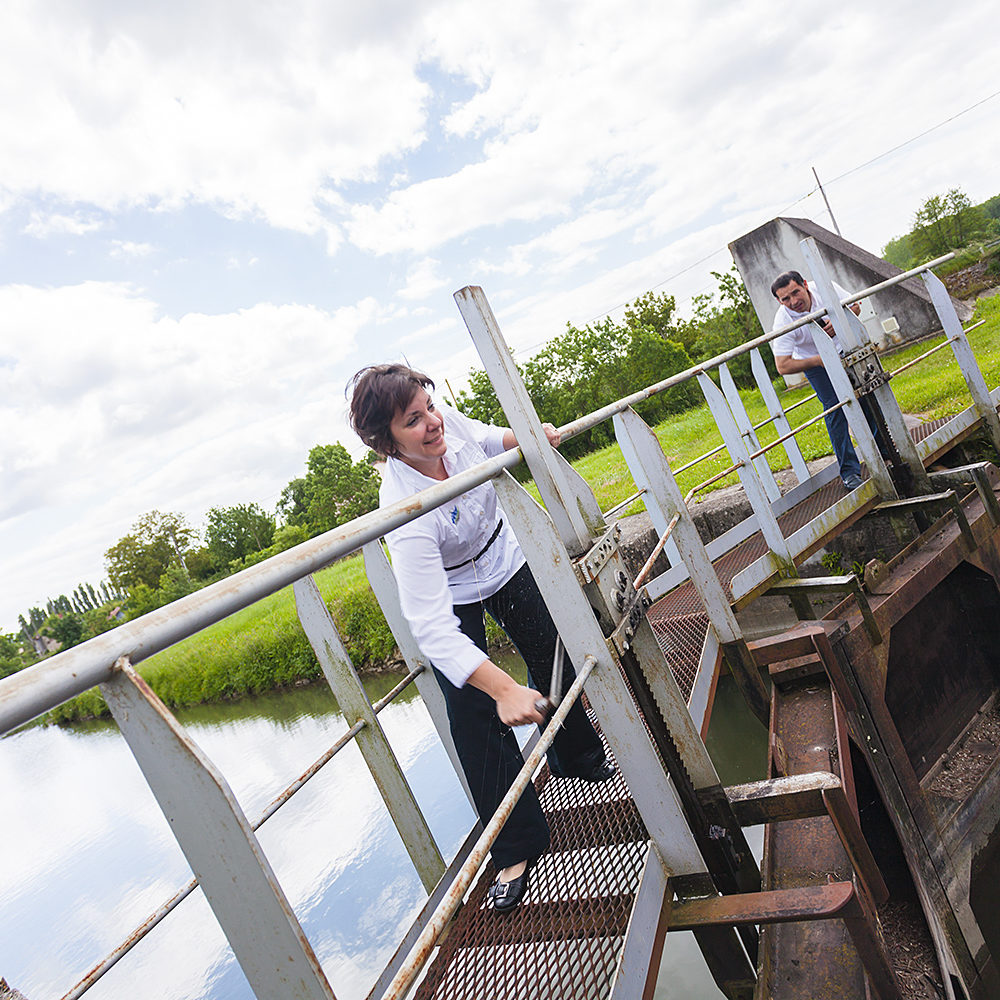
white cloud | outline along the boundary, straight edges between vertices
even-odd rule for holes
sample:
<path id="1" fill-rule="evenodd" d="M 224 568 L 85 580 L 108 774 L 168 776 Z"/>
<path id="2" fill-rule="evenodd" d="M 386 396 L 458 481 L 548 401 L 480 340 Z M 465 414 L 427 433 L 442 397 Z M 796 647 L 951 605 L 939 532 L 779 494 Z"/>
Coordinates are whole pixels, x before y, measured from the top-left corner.
<path id="1" fill-rule="evenodd" d="M 155 252 L 156 247 L 150 243 L 121 240 L 116 239 L 111 241 L 111 253 L 112 257 L 125 259 L 146 257 Z"/>
<path id="2" fill-rule="evenodd" d="M 859 171 L 851 169 L 951 116 L 996 88 L 992 53 L 967 43 L 991 11 L 982 0 L 957 8 L 942 22 L 929 1 L 877 5 L 725 4 L 574 3 L 482 5 L 456 0 L 412 4 L 236 6 L 225 0 L 159 6 L 13 0 L 0 35 L 0 88 L 25 97 L 1 105 L 0 252 L 15 264 L 26 233 L 86 233 L 99 221 L 112 235 L 101 254 L 67 253 L 64 240 L 25 242 L 35 272 L 0 290 L 0 392 L 2 501 L 11 518 L 13 606 L 26 606 L 20 591 L 56 591 L 99 567 L 101 553 L 141 512 L 154 506 L 199 513 L 212 504 L 275 497 L 313 443 L 350 438 L 343 421 L 343 382 L 363 363 L 405 353 L 438 380 L 459 381 L 478 362 L 449 293 L 466 284 L 483 284 L 509 341 L 522 355 L 573 324 L 584 325 L 654 287 L 684 300 L 713 286 L 707 271 L 729 269 L 726 244 L 780 212 L 826 220 L 809 168 L 820 171 L 844 234 L 872 250 L 908 228 L 913 210 L 928 194 L 960 184 L 976 201 L 995 193 L 998 99 Z M 270 242 L 275 226 L 320 237 Z"/>
<path id="3" fill-rule="evenodd" d="M 40 239 L 44 239 L 53 235 L 73 235 L 77 236 L 98 230 L 103 226 L 102 221 L 93 216 L 78 212 L 69 215 L 57 213 L 48 214 L 34 210 L 23 230 L 24 234 Z"/>
<path id="4" fill-rule="evenodd" d="M 0 174 L 8 191 L 26 194 L 41 188 L 66 201 L 88 202 L 108 209 L 123 205 L 205 203 L 242 215 L 261 215 L 276 225 L 316 232 L 326 224 L 317 200 L 327 186 L 370 176 L 381 159 L 413 148 L 421 141 L 427 88 L 416 75 L 413 43 L 380 29 L 342 10 L 306 4 L 234 6 L 220 1 L 173 6 L 167 18 L 158 7 L 57 3 L 44 7 L 17 1 L 5 14 L 5 30 L 0 36 L 0 88 L 19 97 L 0 106 L 0 129 L 7 138 L 0 153 Z M 397 23 L 408 23 L 404 7 L 398 8 Z"/>
<path id="5" fill-rule="evenodd" d="M 415 262 L 409 269 L 405 287 L 396 294 L 404 300 L 417 301 L 427 299 L 430 295 L 443 287 L 447 284 L 446 280 L 439 275 L 438 270 L 441 261 L 430 258 L 425 258 Z"/>
<path id="6" fill-rule="evenodd" d="M 261 304 L 226 315 L 189 314 L 178 320 L 158 316 L 156 305 L 126 285 L 87 284 L 52 290 L 12 285 L 0 290 L 0 421 L 6 429 L 0 443 L 0 475 L 4 483 L 0 505 L 0 536 L 10 541 L 3 606 L 25 606 L 70 585 L 75 574 L 59 575 L 60 566 L 89 565 L 92 578 L 100 573 L 101 555 L 143 511 L 154 508 L 182 510 L 196 526 L 209 506 L 269 498 L 271 507 L 284 484 L 297 473 L 311 445 L 343 436 L 342 387 L 351 371 L 359 333 L 382 322 L 380 309 L 370 297 L 331 313 L 309 306 Z M 24 550 L 23 532 L 47 520 L 51 525 Z"/>

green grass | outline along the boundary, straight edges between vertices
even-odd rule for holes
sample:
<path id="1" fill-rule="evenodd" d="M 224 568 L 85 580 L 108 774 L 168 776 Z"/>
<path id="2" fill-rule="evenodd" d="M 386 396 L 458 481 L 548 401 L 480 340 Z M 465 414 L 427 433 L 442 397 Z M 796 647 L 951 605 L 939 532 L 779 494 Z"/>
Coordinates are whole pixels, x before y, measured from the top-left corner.
<path id="1" fill-rule="evenodd" d="M 293 594 L 289 586 L 139 664 L 139 670 L 159 697 L 172 708 L 234 698 L 320 678 L 321 669 L 298 622 Z M 317 585 L 331 611 L 354 663 L 361 669 L 373 665 L 381 666 L 393 654 L 394 642 L 365 576 L 362 557 L 358 553 L 316 574 Z M 108 711 L 96 687 L 48 714 L 49 720 L 58 722 L 100 716 Z"/>
<path id="2" fill-rule="evenodd" d="M 297 620 L 291 588 L 286 588 L 140 664 L 140 671 L 164 702 L 174 707 L 238 697 L 317 678 L 322 674 Z M 361 669 L 383 665 L 395 653 L 391 635 L 369 587 L 360 555 L 353 556 L 316 574 L 318 586 L 333 615 L 353 661 Z M 958 413 L 971 402 L 951 351 L 946 347 L 891 381 L 903 410 L 929 420 Z M 654 429 L 672 468 L 678 469 L 722 442 L 706 405 L 672 417 Z M 573 463 L 594 491 L 602 510 L 607 510 L 636 491 L 618 445 L 610 445 Z M 987 321 L 968 337 L 990 388 L 1000 383 L 1000 300 L 999 296 L 979 301 L 974 319 Z M 106 709 L 96 688 L 50 713 L 50 721 L 65 721 L 104 714 Z M 676 477 L 683 493 L 725 469 L 731 463 L 725 450 Z M 799 445 L 807 462 L 832 452 L 822 420 L 798 435 Z M 899 350 L 883 359 L 885 369 L 893 371 L 942 341 L 941 337 Z M 740 393 L 752 422 L 757 423 L 768 417 L 759 390 Z M 793 427 L 820 413 L 819 403 L 813 399 L 789 415 Z M 782 386 L 778 393 L 785 408 L 808 395 L 808 387 L 785 392 Z M 780 469 L 790 464 L 782 446 L 767 453 L 772 468 Z M 778 435 L 770 424 L 759 432 L 762 444 L 775 440 Z M 706 489 L 710 491 L 737 482 L 735 473 Z M 632 514 L 644 508 L 637 500 L 625 511 Z M 490 630 L 491 641 L 499 641 L 499 633 Z M 527 486 L 538 497 L 533 483 Z"/>
<path id="3" fill-rule="evenodd" d="M 903 411 L 930 420 L 955 414 L 970 405 L 969 393 L 950 349 L 946 347 L 894 378 L 891 385 Z M 722 442 L 706 405 L 671 418 L 653 429 L 673 469 L 678 469 Z M 634 482 L 616 443 L 580 459 L 573 465 L 594 491 L 602 510 L 607 510 L 635 492 Z M 1000 384 L 1000 295 L 978 301 L 973 321 L 985 320 L 985 324 L 969 334 L 969 340 L 990 389 Z M 725 450 L 676 477 L 683 494 L 731 465 Z M 806 462 L 833 453 L 823 420 L 800 432 L 796 438 Z M 943 335 L 885 355 L 882 365 L 891 372 L 943 341 Z M 756 390 L 740 392 L 751 421 L 756 424 L 768 417 L 760 392 Z M 822 412 L 818 401 L 812 399 L 788 415 L 793 428 Z M 812 393 L 808 387 L 787 391 L 777 382 L 779 398 L 785 409 Z M 790 464 L 782 445 L 767 454 L 772 469 L 786 468 Z M 757 432 L 762 445 L 775 441 L 778 435 L 771 424 Z M 736 473 L 705 489 L 706 493 L 738 482 Z M 635 502 L 624 511 L 630 514 L 644 509 L 640 500 Z"/>

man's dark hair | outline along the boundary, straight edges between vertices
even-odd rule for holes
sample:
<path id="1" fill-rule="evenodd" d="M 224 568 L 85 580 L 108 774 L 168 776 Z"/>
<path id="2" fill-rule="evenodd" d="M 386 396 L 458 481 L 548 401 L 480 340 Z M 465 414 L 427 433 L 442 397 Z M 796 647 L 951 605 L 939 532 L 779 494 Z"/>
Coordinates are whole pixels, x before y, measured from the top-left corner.
<path id="1" fill-rule="evenodd" d="M 773 297 L 777 298 L 779 290 L 794 282 L 806 287 L 806 283 L 801 274 L 796 270 L 789 270 L 779 274 L 771 284 L 770 289 Z"/>
<path id="2" fill-rule="evenodd" d="M 389 427 L 396 414 L 407 406 L 419 388 L 434 388 L 434 383 L 429 377 L 402 364 L 390 363 L 367 366 L 355 374 L 348 384 L 346 392 L 351 392 L 349 414 L 352 427 L 364 443 L 381 456 L 393 456 L 396 452 L 396 446 Z"/>

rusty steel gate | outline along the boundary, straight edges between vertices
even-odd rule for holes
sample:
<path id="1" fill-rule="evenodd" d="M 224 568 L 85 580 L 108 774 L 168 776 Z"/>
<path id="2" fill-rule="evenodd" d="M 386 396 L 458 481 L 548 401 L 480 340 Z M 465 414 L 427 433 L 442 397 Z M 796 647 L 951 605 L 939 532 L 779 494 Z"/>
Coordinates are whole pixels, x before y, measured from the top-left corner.
<path id="1" fill-rule="evenodd" d="M 585 480 L 549 445 L 482 289 L 462 288 L 455 299 L 521 447 L 389 507 L 371 513 L 0 682 L 0 731 L 7 732 L 98 683 L 195 876 L 63 997 L 78 998 L 183 899 L 200 885 L 257 997 L 318 1000 L 336 995 L 254 833 L 346 744 L 356 740 L 426 892 L 426 900 L 369 997 L 651 997 L 665 933 L 690 929 L 722 994 L 745 999 L 772 987 L 789 939 L 776 925 L 834 927 L 853 958 L 854 995 L 899 996 L 877 914 L 887 892 L 858 821 L 847 736 L 865 749 L 879 791 L 894 811 L 933 933 L 948 995 L 983 995 L 996 973 L 990 950 L 998 930 L 982 899 L 967 904 L 968 878 L 948 875 L 947 854 L 957 852 L 978 873 L 992 873 L 1000 840 L 967 800 L 938 808 L 925 793 L 942 753 L 971 730 L 968 720 L 994 697 L 996 679 L 988 663 L 969 674 L 936 742 L 923 733 L 934 706 L 907 702 L 904 682 L 878 658 L 916 656 L 905 640 L 887 641 L 907 613 L 899 572 L 937 544 L 931 564 L 959 574 L 979 560 L 961 592 L 987 602 L 1000 562 L 995 550 L 1000 511 L 986 463 L 942 475 L 926 471 L 933 460 L 979 428 L 1000 452 L 999 391 L 988 389 L 948 295 L 928 264 L 875 287 L 921 275 L 969 393 L 970 406 L 950 420 L 908 431 L 882 363 L 849 306 L 875 289 L 838 299 L 814 243 L 806 239 L 802 252 L 829 307 L 560 428 L 566 438 L 610 419 L 659 541 L 639 573 L 624 558 L 615 511 L 602 512 Z M 379 540 L 386 532 L 492 479 L 579 676 L 545 731 L 528 743 L 525 767 L 493 820 L 471 830 L 456 858 L 443 858 L 377 716 L 406 685 L 416 684 L 462 782 L 440 691 L 399 610 L 393 575 Z M 257 817 L 247 817 L 220 773 L 134 668 L 142 659 L 291 584 L 300 620 L 351 728 Z M 794 437 L 818 418 L 792 428 L 758 353 L 776 335 L 828 315 L 846 352 L 843 360 L 825 337 L 819 347 L 868 473 L 861 487 L 846 493 L 833 466 L 811 476 Z M 725 450 L 753 514 L 726 533 L 704 544 L 690 513 L 691 497 L 721 476 L 712 476 L 684 496 L 654 433 L 633 408 L 643 400 L 689 380 L 697 381 L 717 424 Z M 410 672 L 397 688 L 373 706 L 362 687 L 311 574 L 357 549 Z M 534 780 L 552 829 L 552 849 L 537 867 L 527 901 L 503 919 L 485 906 L 489 846 L 517 797 Z M 916 520 L 916 537 L 879 578 L 899 585 L 877 599 L 851 575 L 800 580 L 800 565 L 850 524 L 873 511 Z M 751 710 L 772 729 L 771 777 L 754 785 L 723 788 L 703 738 L 717 680 L 723 667 L 731 673 Z M 550 777 L 543 754 L 575 698 L 583 698 L 620 770 L 614 781 L 598 786 Z M 777 828 L 811 817 L 820 819 L 840 876 L 814 884 L 789 881 L 782 866 L 796 848 Z M 786 594 L 804 624 L 774 641 L 747 641 L 737 613 L 763 594 Z M 803 677 L 826 691 L 814 707 L 830 753 L 823 767 L 795 745 L 789 713 Z M 763 447 L 726 366 L 748 352 L 778 439 Z M 783 446 L 799 483 L 782 495 L 765 456 Z M 761 821 L 770 825 L 762 873 L 742 830 Z M 839 595 L 836 615 L 816 624 L 810 602 L 820 592 Z M 540 506 L 508 473 L 523 457 L 543 500 Z M 880 449 L 861 406 L 873 402 L 892 447 Z M 960 822 L 956 837 L 940 836 L 943 816 Z M 976 792 L 993 788 L 994 767 Z M 935 663 L 924 655 L 921 669 L 930 677 Z"/>

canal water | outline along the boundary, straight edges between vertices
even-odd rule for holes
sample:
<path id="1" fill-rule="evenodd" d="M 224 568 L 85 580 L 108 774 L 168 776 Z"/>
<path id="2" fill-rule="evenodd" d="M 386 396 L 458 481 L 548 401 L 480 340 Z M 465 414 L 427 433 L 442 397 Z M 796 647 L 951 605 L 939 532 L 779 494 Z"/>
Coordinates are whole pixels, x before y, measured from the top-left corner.
<path id="1" fill-rule="evenodd" d="M 70 728 L 34 727 L 0 740 L 0 784 L 4 797 L 0 821 L 0 975 L 32 1000 L 57 1000 L 163 902 L 190 880 L 190 871 L 115 724 L 101 722 Z M 339 1000 L 364 998 L 425 896 L 360 755 L 352 742 L 259 830 L 259 839 L 318 956 Z M 202 706 L 177 713 L 194 740 L 218 766 L 251 821 L 290 782 L 342 735 L 347 726 L 327 688 L 316 685 L 229 704 Z M 194 892 L 86 995 L 94 1000 L 253 1000 L 250 989 L 199 890 Z M 412 687 L 378 716 L 444 856 L 451 859 L 474 819 L 419 697 Z M 767 737 L 725 678 L 720 686 L 709 745 L 723 781 L 728 784 L 762 776 Z M 719 996 L 689 934 L 669 935 L 656 997 L 715 998 Z M 400 678 L 386 675 L 366 682 L 372 701 L 384 695 Z M 760 835 L 750 837 L 759 857 Z"/>

